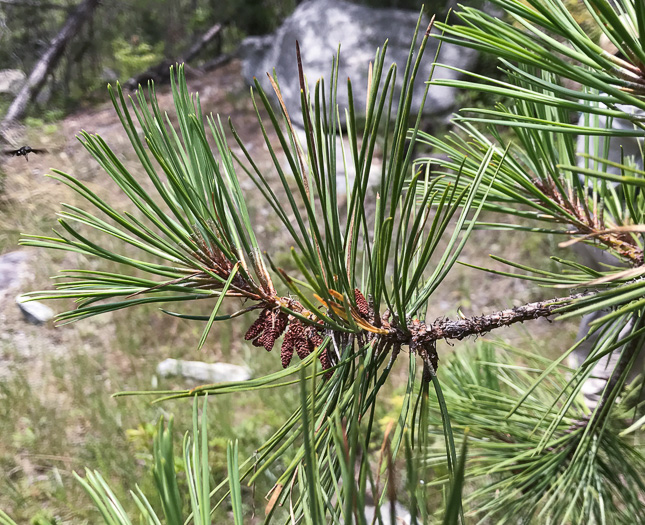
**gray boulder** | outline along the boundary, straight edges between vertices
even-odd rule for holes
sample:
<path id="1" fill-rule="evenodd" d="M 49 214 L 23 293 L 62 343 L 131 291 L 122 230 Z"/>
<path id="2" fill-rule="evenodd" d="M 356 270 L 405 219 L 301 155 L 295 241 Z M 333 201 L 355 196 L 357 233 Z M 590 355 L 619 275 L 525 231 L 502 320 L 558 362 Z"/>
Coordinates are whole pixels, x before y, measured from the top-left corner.
<path id="1" fill-rule="evenodd" d="M 0 313 L 4 305 L 4 300 L 12 295 L 21 285 L 26 278 L 31 274 L 29 266 L 30 255 L 26 250 L 10 252 L 0 255 Z M 21 311 L 26 321 L 35 324 L 42 324 L 46 323 L 53 318 L 55 314 L 51 308 L 43 304 L 36 301 L 28 301 L 27 297 L 19 294 L 15 299 L 16 304 Z"/>
<path id="2" fill-rule="evenodd" d="M 411 521 L 411 516 L 409 511 L 398 502 L 395 502 L 395 520 L 393 523 L 391 519 L 390 503 L 388 502 L 381 505 L 380 510 L 381 521 L 378 522 L 384 525 L 410 525 Z M 368 523 L 375 523 L 376 508 L 372 505 L 365 505 L 365 518 Z"/>
<path id="3" fill-rule="evenodd" d="M 51 308 L 44 304 L 37 301 L 28 301 L 26 297 L 19 295 L 16 298 L 16 303 L 22 312 L 26 320 L 31 323 L 39 325 L 44 324 L 54 318 L 55 314 Z"/>
<path id="4" fill-rule="evenodd" d="M 15 69 L 5 69 L 0 71 L 0 94 L 4 93 L 5 94 L 17 95 L 26 81 L 26 76 L 23 71 Z"/>
<path id="5" fill-rule="evenodd" d="M 21 282 L 27 271 L 27 264 L 28 256 L 26 251 L 15 251 L 0 255 L 0 292 L 17 287 Z"/>
<path id="6" fill-rule="evenodd" d="M 244 381 L 251 378 L 251 373 L 249 369 L 245 367 L 227 363 L 207 363 L 196 361 L 187 361 L 168 358 L 161 362 L 157 367 L 157 374 L 162 377 L 173 376 L 181 376 L 187 379 L 203 383 L 215 383 L 237 381 Z"/>
<path id="7" fill-rule="evenodd" d="M 28 252 L 24 250 L 11 252 L 0 255 L 0 300 L 4 303 L 4 299 L 14 294 L 16 289 L 20 289 L 22 283 L 30 274 L 29 262 L 30 256 Z M 27 297 L 19 294 L 16 298 L 16 304 L 27 322 L 34 324 L 44 324 L 54 318 L 54 311 L 48 306 L 37 301 L 29 301 Z M 0 311 L 2 310 L 3 304 L 0 304 Z"/>
<path id="8" fill-rule="evenodd" d="M 328 88 L 333 56 L 341 43 L 338 100 L 341 109 L 348 107 L 346 79 L 351 78 L 357 111 L 364 111 L 366 96 L 369 63 L 374 61 L 375 52 L 388 38 L 388 47 L 385 64 L 386 68 L 395 61 L 398 66 L 396 91 L 393 100 L 398 101 L 403 73 L 418 16 L 418 12 L 385 8 L 371 8 L 339 0 L 312 0 L 303 2 L 272 36 L 245 38 L 240 50 L 243 63 L 243 75 L 249 83 L 253 84 L 253 77 L 257 77 L 265 91 L 272 95 L 273 91 L 266 74 L 275 68 L 285 102 L 294 122 L 303 126 L 300 108 L 300 90 L 295 47 L 296 39 L 300 46 L 304 71 L 311 90 L 318 78 L 324 77 Z M 425 106 L 425 115 L 447 117 L 455 108 L 455 92 L 450 88 L 435 86 L 430 91 Z M 472 50 L 451 45 L 443 45 L 438 61 L 444 64 L 464 69 L 473 68 L 479 54 Z M 412 108 L 415 112 L 420 106 L 425 82 L 429 77 L 438 42 L 432 37 L 428 42 L 417 80 Z M 433 78 L 456 78 L 459 74 L 451 69 L 437 68 Z M 418 45 L 429 21 L 423 19 L 418 38 Z"/>

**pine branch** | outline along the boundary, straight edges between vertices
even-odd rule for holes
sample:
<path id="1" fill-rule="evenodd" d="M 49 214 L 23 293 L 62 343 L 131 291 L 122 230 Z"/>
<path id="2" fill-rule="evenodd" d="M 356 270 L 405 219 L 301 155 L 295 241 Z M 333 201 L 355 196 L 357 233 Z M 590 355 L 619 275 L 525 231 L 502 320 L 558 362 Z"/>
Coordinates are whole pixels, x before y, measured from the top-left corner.
<path id="1" fill-rule="evenodd" d="M 568 222 L 571 217 L 575 218 L 575 230 L 570 233 L 573 239 L 577 236 L 593 237 L 597 241 L 613 251 L 616 255 L 629 262 L 632 266 L 637 267 L 643 265 L 644 259 L 643 251 L 628 233 L 619 229 L 612 231 L 605 223 L 603 214 L 590 210 L 587 200 L 571 190 L 567 196 L 563 194 L 553 181 L 541 181 L 533 178 L 533 183 L 544 194 L 555 202 L 557 206 L 567 211 L 569 218 L 562 217 L 563 222 Z"/>
<path id="2" fill-rule="evenodd" d="M 383 315 L 381 327 L 373 326 L 374 313 L 359 290 L 355 290 L 355 297 L 358 307 L 350 306 L 350 313 L 353 319 L 368 337 L 379 338 L 382 348 L 399 348 L 404 344 L 423 358 L 425 366 L 431 365 L 435 371 L 438 365 L 438 356 L 436 350 L 436 340 L 451 339 L 461 340 L 467 337 L 482 335 L 498 328 L 509 326 L 516 323 L 550 316 L 557 310 L 571 304 L 575 300 L 593 295 L 593 290 L 571 295 L 567 297 L 535 302 L 485 315 L 453 320 L 439 317 L 431 324 L 424 323 L 417 319 L 410 320 L 403 328 L 390 320 L 391 313 L 387 312 Z M 321 321 L 315 313 L 308 310 L 296 300 L 291 298 L 275 296 L 261 302 L 257 307 L 262 309 L 259 317 L 250 327 L 245 337 L 248 340 L 254 339 L 254 346 L 265 346 L 269 351 L 281 334 L 286 333 L 282 350 L 283 366 L 288 366 L 293 350 L 294 338 L 299 341 L 295 346 L 303 348 L 302 358 L 309 354 L 317 344 L 314 340 L 320 337 L 316 335 L 322 328 Z M 278 315 L 283 315 L 291 312 L 299 313 L 302 320 L 308 319 L 315 331 L 305 334 L 305 328 L 298 319 L 285 317 L 278 323 Z M 341 304 L 322 302 L 326 308 L 342 317 L 346 315 Z M 329 290 L 332 296 L 342 297 L 337 291 Z M 290 331 L 296 329 L 300 335 L 296 336 Z"/>
<path id="3" fill-rule="evenodd" d="M 416 319 L 409 322 L 405 331 L 393 327 L 389 327 L 389 333 L 383 337 L 388 340 L 391 347 L 409 346 L 410 350 L 418 354 L 424 360 L 424 368 L 436 372 L 438 365 L 438 355 L 436 349 L 436 340 L 451 339 L 461 340 L 467 337 L 482 335 L 495 329 L 526 321 L 550 316 L 557 310 L 570 304 L 577 299 L 596 293 L 588 291 L 566 297 L 543 301 L 535 302 L 489 314 L 456 320 L 441 318 L 436 319 L 433 324 L 425 324 Z"/>
<path id="4" fill-rule="evenodd" d="M 550 316 L 558 309 L 563 307 L 580 298 L 590 296 L 595 292 L 583 292 L 566 297 L 530 303 L 490 314 L 455 320 L 440 318 L 429 325 L 414 321 L 407 327 L 411 334 L 409 341 L 416 337 L 419 344 L 425 344 L 442 339 L 454 339 L 461 340 L 470 336 L 482 335 L 497 328 L 508 326 L 516 323 Z"/>

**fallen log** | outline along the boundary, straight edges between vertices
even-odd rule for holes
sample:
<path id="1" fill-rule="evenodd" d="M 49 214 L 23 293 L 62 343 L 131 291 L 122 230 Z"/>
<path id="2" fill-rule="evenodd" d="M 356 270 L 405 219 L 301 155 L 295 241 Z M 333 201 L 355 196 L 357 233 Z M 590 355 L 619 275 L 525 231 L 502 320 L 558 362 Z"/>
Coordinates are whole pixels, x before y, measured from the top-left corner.
<path id="1" fill-rule="evenodd" d="M 205 72 L 208 72 L 214 70 L 227 64 L 234 58 L 234 55 L 226 53 L 227 54 L 222 54 L 213 59 L 206 62 L 201 65 L 199 68 Z"/>
<path id="2" fill-rule="evenodd" d="M 57 64 L 67 44 L 78 32 L 80 28 L 93 14 L 101 0 L 84 0 L 72 14 L 67 19 L 63 27 L 51 42 L 49 47 L 38 61 L 31 72 L 25 84 L 13 101 L 0 125 L 0 129 L 5 129 L 11 122 L 23 117 L 29 103 L 36 97 L 42 88 L 48 75 Z"/>
<path id="3" fill-rule="evenodd" d="M 223 25 L 218 23 L 213 26 L 196 42 L 193 45 L 185 54 L 182 58 L 180 62 L 188 62 L 195 58 L 202 50 L 206 46 L 213 40 L 220 35 Z"/>
<path id="4" fill-rule="evenodd" d="M 178 63 L 186 63 L 192 60 L 211 42 L 220 35 L 223 25 L 218 23 L 213 26 L 197 40 L 185 54 L 173 60 L 165 59 L 159 63 L 152 66 L 142 73 L 135 76 L 123 83 L 123 86 L 131 90 L 137 89 L 139 85 L 146 85 L 150 80 L 157 84 L 163 83 L 168 81 L 170 77 L 169 70 L 171 65 Z"/>

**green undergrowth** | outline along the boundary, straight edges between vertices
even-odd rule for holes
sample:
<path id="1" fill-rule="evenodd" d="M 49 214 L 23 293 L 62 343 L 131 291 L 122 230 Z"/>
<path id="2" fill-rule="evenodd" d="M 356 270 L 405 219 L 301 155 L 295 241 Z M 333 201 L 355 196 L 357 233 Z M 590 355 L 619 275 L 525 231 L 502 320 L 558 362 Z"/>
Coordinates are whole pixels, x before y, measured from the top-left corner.
<path id="1" fill-rule="evenodd" d="M 114 398 L 110 394 L 123 389 L 149 389 L 157 363 L 170 355 L 167 351 L 146 345 L 149 336 L 127 337 L 136 325 L 160 332 L 152 313 L 144 311 L 132 315 L 115 337 L 113 349 L 95 348 L 96 354 L 87 348 L 71 350 L 68 355 L 46 358 L 39 380 L 34 380 L 28 359 L 12 366 L 7 377 L 0 384 L 0 472 L 0 508 L 7 512 L 19 523 L 29 523 L 38 517 L 52 516 L 59 523 L 97 523 L 98 516 L 80 485 L 73 478 L 73 472 L 82 473 L 86 467 L 104 472 L 118 497 L 126 496 L 136 479 L 144 493 L 152 494 L 152 440 L 158 417 L 175 414 L 175 442 L 181 443 L 182 435 L 190 426 L 190 414 L 174 407 L 172 402 L 154 406 L 149 399 L 136 397 Z M 248 456 L 273 433 L 298 404 L 298 389 L 284 388 L 213 398 L 209 404 L 209 462 L 213 479 L 218 482 L 226 477 L 226 445 L 229 439 L 238 439 L 241 453 Z M 276 356 L 253 348 L 254 354 L 248 361 L 255 377 L 276 366 Z M 260 479 L 254 490 L 245 495 L 245 503 L 251 506 L 254 500 L 262 507 L 262 499 L 275 480 L 269 475 Z M 158 388 L 176 388 L 192 384 L 177 378 L 158 378 Z M 3 342 L 2 355 L 10 355 L 17 350 Z M 211 355 L 187 355 L 211 362 Z M 220 354 L 230 357 L 229 348 L 220 348 Z M 87 344 L 99 346 L 101 342 L 84 339 Z M 216 523 L 225 522 L 225 514 L 220 514 Z M 159 337 L 159 341 L 173 337 L 166 333 Z M 138 343 L 150 350 L 143 353 Z M 213 339 L 213 347 L 222 342 Z M 288 452 L 282 460 L 289 462 Z"/>

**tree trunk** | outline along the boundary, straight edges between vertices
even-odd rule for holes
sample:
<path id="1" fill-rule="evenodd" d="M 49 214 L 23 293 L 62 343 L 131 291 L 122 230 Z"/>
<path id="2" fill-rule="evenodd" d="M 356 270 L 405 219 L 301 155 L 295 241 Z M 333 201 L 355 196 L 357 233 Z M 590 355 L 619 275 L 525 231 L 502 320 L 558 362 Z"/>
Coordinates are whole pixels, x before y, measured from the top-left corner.
<path id="1" fill-rule="evenodd" d="M 189 62 L 199 54 L 203 48 L 211 42 L 214 38 L 218 37 L 222 29 L 222 25 L 218 23 L 213 26 L 203 35 L 199 38 L 189 50 L 185 53 L 183 57 L 179 60 L 183 62 Z"/>
<path id="2" fill-rule="evenodd" d="M 159 63 L 149 68 L 144 72 L 134 76 L 122 84 L 125 88 L 133 90 L 137 89 L 139 85 L 145 85 L 145 83 L 151 80 L 158 84 L 169 80 L 169 70 L 170 66 L 176 63 L 186 63 L 193 59 L 212 41 L 220 35 L 223 26 L 218 23 L 213 26 L 197 40 L 185 54 L 172 60 L 164 59 Z"/>
<path id="3" fill-rule="evenodd" d="M 63 5 L 46 2 L 37 1 L 29 0 L 0 0 L 0 4 L 19 7 L 28 7 L 36 9 L 43 9 L 66 10 L 73 9 L 73 6 Z"/>
<path id="4" fill-rule="evenodd" d="M 22 117 L 30 101 L 37 96 L 43 86 L 48 75 L 58 62 L 69 40 L 76 35 L 85 21 L 92 16 L 100 0 L 84 0 L 80 5 L 68 18 L 61 30 L 51 42 L 49 47 L 33 68 L 25 85 L 10 106 L 2 122 L 3 129 L 9 123 Z"/>

